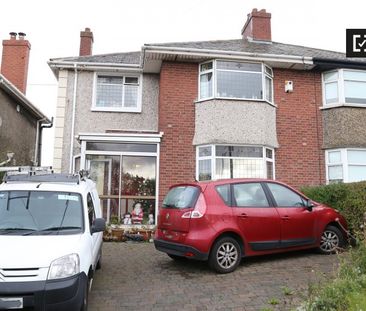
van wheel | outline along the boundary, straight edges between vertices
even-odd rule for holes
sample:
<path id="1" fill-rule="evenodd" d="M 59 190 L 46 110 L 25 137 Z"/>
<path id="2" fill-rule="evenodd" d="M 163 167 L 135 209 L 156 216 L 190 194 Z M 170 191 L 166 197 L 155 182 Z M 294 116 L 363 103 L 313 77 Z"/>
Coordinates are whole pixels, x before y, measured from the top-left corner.
<path id="1" fill-rule="evenodd" d="M 321 236 L 320 244 L 319 248 L 319 252 L 323 254 L 334 254 L 340 249 L 344 248 L 345 244 L 345 240 L 343 235 L 342 233 L 337 227 L 333 226 L 327 226 Z"/>
<path id="2" fill-rule="evenodd" d="M 229 273 L 235 270 L 240 263 L 241 259 L 241 249 L 238 242 L 234 238 L 228 237 L 223 237 L 218 240 L 214 245 L 211 251 L 209 258 L 209 264 L 212 269 L 219 273 Z"/>
<path id="3" fill-rule="evenodd" d="M 90 282 L 89 277 L 84 287 L 83 300 L 82 305 L 80 311 L 87 311 L 88 309 L 88 298 L 89 294 Z"/>

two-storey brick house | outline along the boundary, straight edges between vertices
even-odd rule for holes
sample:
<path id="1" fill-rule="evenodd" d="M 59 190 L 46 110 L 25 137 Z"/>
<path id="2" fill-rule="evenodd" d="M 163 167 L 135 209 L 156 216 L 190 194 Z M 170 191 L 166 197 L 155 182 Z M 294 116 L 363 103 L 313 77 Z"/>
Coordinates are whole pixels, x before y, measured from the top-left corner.
<path id="1" fill-rule="evenodd" d="M 72 171 L 79 168 L 88 168 L 96 180 L 104 202 L 106 216 L 117 215 L 121 217 L 132 210 L 136 202 L 142 202 L 146 220 L 149 213 L 156 214 L 158 204 L 171 184 L 187 181 L 242 177 L 275 178 L 295 186 L 320 184 L 337 181 L 353 181 L 366 179 L 366 139 L 364 135 L 366 128 L 366 62 L 362 59 L 348 59 L 341 53 L 275 42 L 271 38 L 271 14 L 253 9 L 242 30 L 242 38 L 233 40 L 147 44 L 138 52 L 91 55 L 93 36 L 88 28 L 81 33 L 81 47 L 87 41 L 87 48 L 81 48 L 81 56 L 50 60 L 49 65 L 59 80 L 54 167 L 61 171 Z"/>

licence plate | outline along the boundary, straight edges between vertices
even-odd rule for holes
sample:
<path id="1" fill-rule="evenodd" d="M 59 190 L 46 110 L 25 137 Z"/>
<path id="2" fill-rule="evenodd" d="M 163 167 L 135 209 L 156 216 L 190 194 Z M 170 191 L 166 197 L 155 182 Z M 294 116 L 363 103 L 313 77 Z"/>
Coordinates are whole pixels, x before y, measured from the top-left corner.
<path id="1" fill-rule="evenodd" d="M 4 298 L 0 297 L 0 310 L 3 309 L 22 309 L 23 307 L 23 298 L 19 297 L 10 297 Z"/>

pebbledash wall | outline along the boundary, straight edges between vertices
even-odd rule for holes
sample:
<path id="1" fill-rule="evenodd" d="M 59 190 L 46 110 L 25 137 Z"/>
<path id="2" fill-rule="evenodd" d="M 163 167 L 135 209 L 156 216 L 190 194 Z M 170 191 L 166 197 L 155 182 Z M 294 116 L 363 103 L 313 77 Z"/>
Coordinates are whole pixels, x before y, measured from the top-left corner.
<path id="1" fill-rule="evenodd" d="M 161 142 L 160 167 L 160 201 L 173 183 L 195 181 L 196 155 L 195 145 L 204 143 L 259 144 L 275 147 L 275 161 L 276 179 L 286 182 L 296 187 L 304 185 L 316 185 L 325 183 L 323 137 L 321 108 L 322 104 L 321 81 L 321 73 L 295 70 L 274 69 L 274 100 L 276 108 L 265 102 L 214 100 L 197 102 L 198 92 L 198 64 L 164 62 L 161 69 L 159 89 L 159 131 L 165 132 Z M 285 93 L 284 86 L 286 80 L 293 80 L 294 88 L 293 93 Z M 228 126 L 227 130 L 222 129 L 224 125 Z"/>
<path id="2" fill-rule="evenodd" d="M 78 74 L 76 99 L 75 122 L 74 132 L 76 136 L 79 133 L 104 133 L 109 130 L 145 131 L 158 132 L 158 105 L 159 83 L 159 76 L 155 74 L 144 74 L 142 85 L 142 109 L 141 113 L 127 113 L 92 111 L 94 83 L 95 72 L 90 71 L 80 71 Z M 55 147 L 55 158 L 59 153 L 61 161 L 59 163 L 61 172 L 68 172 L 69 168 L 70 137 L 71 133 L 73 99 L 75 72 L 69 71 L 60 75 L 65 79 L 66 90 L 64 92 L 59 83 L 58 105 L 57 109 L 61 111 L 57 113 L 57 116 L 63 115 L 62 119 L 56 121 L 56 140 L 60 139 Z M 74 137 L 74 142 L 73 155 L 80 154 L 80 144 Z"/>

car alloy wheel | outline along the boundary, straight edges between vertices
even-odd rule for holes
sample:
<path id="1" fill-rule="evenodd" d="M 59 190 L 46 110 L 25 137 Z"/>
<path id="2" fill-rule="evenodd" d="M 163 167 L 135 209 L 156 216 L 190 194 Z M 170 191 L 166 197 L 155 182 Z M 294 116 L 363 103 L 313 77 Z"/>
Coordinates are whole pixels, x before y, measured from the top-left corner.
<path id="1" fill-rule="evenodd" d="M 215 270 L 220 273 L 227 273 L 231 272 L 235 270 L 239 264 L 241 259 L 241 249 L 238 242 L 234 238 L 230 237 L 223 237 L 216 242 L 213 247 L 210 255 L 209 262 L 210 266 Z"/>
<path id="2" fill-rule="evenodd" d="M 321 236 L 319 249 L 321 253 L 326 254 L 330 254 L 334 253 L 341 248 L 343 248 L 344 244 L 344 238 L 340 230 L 336 227 L 332 226 L 328 226 L 324 231 Z"/>

